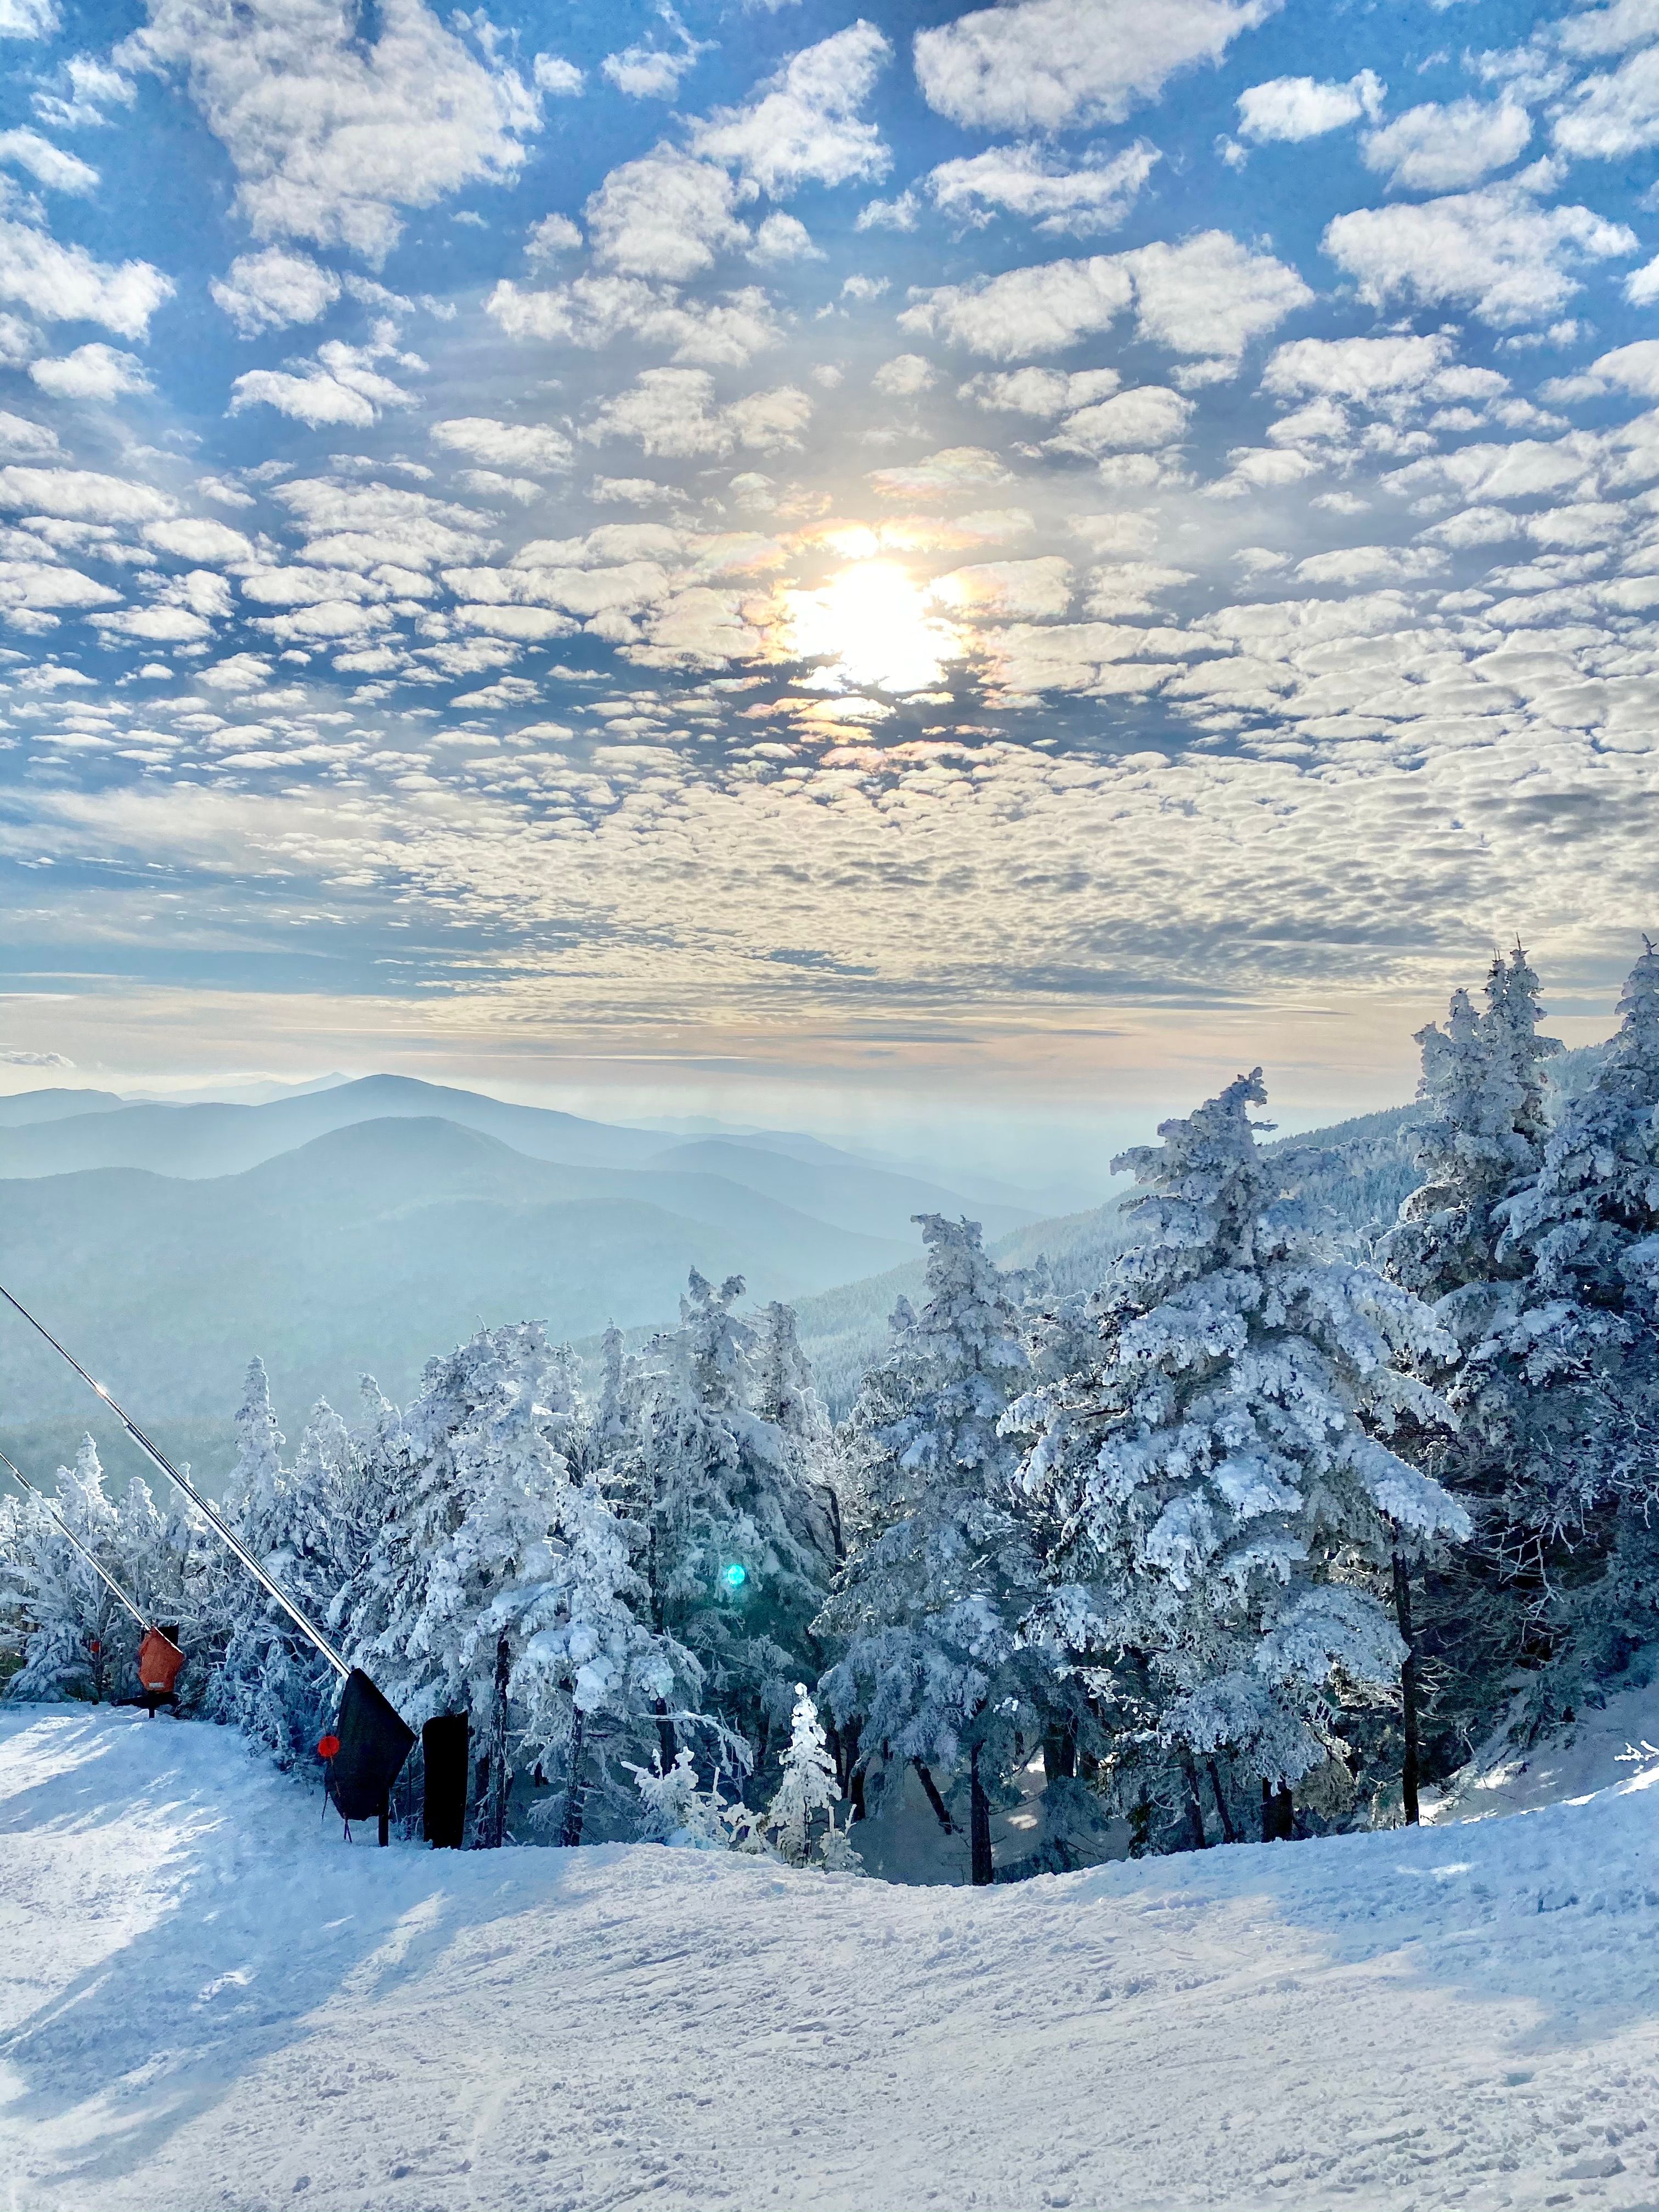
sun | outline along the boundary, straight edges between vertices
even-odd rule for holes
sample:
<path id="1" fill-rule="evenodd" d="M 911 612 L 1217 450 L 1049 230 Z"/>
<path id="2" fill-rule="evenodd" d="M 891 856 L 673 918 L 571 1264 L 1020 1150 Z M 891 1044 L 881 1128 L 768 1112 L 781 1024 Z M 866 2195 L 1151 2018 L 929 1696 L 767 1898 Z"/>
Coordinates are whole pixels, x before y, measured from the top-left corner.
<path id="1" fill-rule="evenodd" d="M 787 592 L 787 649 L 793 658 L 828 659 L 835 687 L 906 695 L 933 690 L 940 684 L 946 662 L 962 654 L 963 644 L 953 627 L 930 611 L 923 592 L 902 565 L 874 558 L 848 567 L 820 587 Z"/>

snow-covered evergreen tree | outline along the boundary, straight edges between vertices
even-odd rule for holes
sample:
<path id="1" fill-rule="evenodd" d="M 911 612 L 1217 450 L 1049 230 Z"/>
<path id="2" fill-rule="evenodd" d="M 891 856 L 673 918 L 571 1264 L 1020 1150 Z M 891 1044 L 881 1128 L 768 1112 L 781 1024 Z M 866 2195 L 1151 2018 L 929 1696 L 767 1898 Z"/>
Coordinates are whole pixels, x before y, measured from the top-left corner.
<path id="1" fill-rule="evenodd" d="M 1078 1365 L 1073 1316 L 1059 1364 L 1039 1354 L 1040 1378 L 1010 1420 L 1033 1437 L 1022 1480 L 1065 1532 L 1040 1618 L 1057 1650 L 1103 1665 L 1182 1764 L 1198 1841 L 1197 1762 L 1220 1752 L 1283 1792 L 1340 1754 L 1343 1706 L 1392 1692 L 1405 1650 L 1378 1595 L 1400 1531 L 1461 1537 L 1468 1524 L 1459 1504 L 1381 1440 L 1405 1418 L 1427 1426 L 1444 1410 L 1407 1364 L 1448 1349 L 1419 1301 L 1367 1267 L 1338 1257 L 1281 1183 L 1294 1164 L 1263 1156 L 1249 1110 L 1266 1098 L 1259 1069 L 1120 1160 L 1146 1191 L 1132 1209 L 1133 1240 L 1085 1310 L 1091 1345 Z"/>
<path id="2" fill-rule="evenodd" d="M 240 1537 L 273 1578 L 312 1619 L 326 1622 L 346 1579 L 337 1553 L 341 1536 L 339 1483 L 350 1451 L 343 1424 L 324 1401 L 314 1408 L 292 1469 L 282 1464 L 283 1437 L 271 1407 L 266 1370 L 258 1357 L 251 1362 L 235 1422 L 237 1456 L 225 1489 L 222 1510 Z M 241 1564 L 216 1540 L 206 1561 L 206 1607 L 216 1624 L 222 1650 L 208 1690 L 209 1709 L 265 1746 L 283 1767 L 309 1760 L 337 1705 L 338 1680 L 333 1670 Z"/>
<path id="3" fill-rule="evenodd" d="M 828 1813 L 840 1796 L 835 1766 L 813 1698 L 805 1684 L 796 1684 L 790 1741 L 783 1757 L 780 1781 L 767 1816 L 766 1827 L 775 1837 L 782 1856 L 792 1864 L 804 1865 L 811 1856 L 812 1824 L 818 1813 Z"/>
<path id="4" fill-rule="evenodd" d="M 927 1252 L 927 1300 L 919 1316 L 896 1316 L 888 1358 L 867 1380 L 849 1426 L 848 1449 L 866 1494 L 864 1539 L 840 1577 L 820 1625 L 843 1649 L 821 1686 L 840 1727 L 857 1731 L 864 1762 L 879 1752 L 951 1775 L 966 1769 L 974 1881 L 990 1881 L 989 1798 L 1011 1767 L 1017 1736 L 1040 1725 L 1031 1692 L 1040 1668 L 1020 1645 L 1019 1621 L 1036 1595 L 1037 1567 L 1012 1498 L 1019 1451 L 1000 1428 L 1005 1412 L 1028 1379 L 1019 1313 L 999 1271 L 982 1249 L 978 1224 L 918 1216 Z"/>
<path id="5" fill-rule="evenodd" d="M 1378 1256 L 1391 1278 L 1432 1304 L 1463 1291 L 1474 1293 L 1441 1309 L 1442 1323 L 1455 1328 L 1462 1311 L 1472 1308 L 1467 1326 L 1478 1327 L 1487 1285 L 1513 1268 L 1500 1262 L 1501 1204 L 1539 1168 L 1547 1127 L 1542 1063 L 1560 1050 L 1559 1041 L 1540 1035 L 1539 983 L 1519 945 L 1507 959 L 1495 958 L 1487 979 L 1485 1012 L 1478 1014 L 1464 990 L 1454 992 L 1444 1030 L 1431 1023 L 1416 1035 L 1423 1059 L 1419 1095 L 1431 1110 L 1420 1131 L 1417 1164 L 1424 1181 L 1404 1203 L 1399 1224 L 1382 1240 Z"/>
<path id="6" fill-rule="evenodd" d="M 123 1674 L 131 1669 L 140 1632 L 131 1615 L 66 1535 L 43 1500 L 30 1497 L 15 1513 L 14 1548 L 1 1566 L 26 1623 L 22 1665 L 7 1684 L 8 1694 L 27 1701 L 50 1701 L 119 1694 Z M 108 1498 L 96 1444 L 89 1434 L 83 1438 L 72 1467 L 59 1467 L 53 1504 L 61 1522 L 119 1580 L 118 1510 Z"/>
<path id="7" fill-rule="evenodd" d="M 681 1304 L 680 1326 L 654 1340 L 645 1379 L 637 1513 L 648 1530 L 647 1567 L 659 1627 L 692 1651 L 703 1668 L 711 1708 L 760 1749 L 787 1723 L 794 1680 L 818 1663 L 811 1629 L 832 1571 L 833 1542 L 823 1504 L 806 1481 L 790 1434 L 754 1407 L 756 1331 L 732 1310 L 744 1285 L 737 1277 L 715 1288 L 694 1270 Z"/>
<path id="8" fill-rule="evenodd" d="M 1489 1310 L 1484 1335 L 1474 1344 L 1455 1392 L 1477 1477 L 1498 1498 L 1510 1587 L 1522 1617 L 1518 1656 L 1571 1659 L 1576 1667 L 1608 1673 L 1659 1629 L 1652 1507 L 1659 1498 L 1659 952 L 1649 945 L 1631 972 L 1618 1006 L 1621 1024 L 1587 1088 L 1568 1101 L 1546 1144 L 1538 1173 L 1500 1204 L 1499 1263 L 1510 1278 Z"/>

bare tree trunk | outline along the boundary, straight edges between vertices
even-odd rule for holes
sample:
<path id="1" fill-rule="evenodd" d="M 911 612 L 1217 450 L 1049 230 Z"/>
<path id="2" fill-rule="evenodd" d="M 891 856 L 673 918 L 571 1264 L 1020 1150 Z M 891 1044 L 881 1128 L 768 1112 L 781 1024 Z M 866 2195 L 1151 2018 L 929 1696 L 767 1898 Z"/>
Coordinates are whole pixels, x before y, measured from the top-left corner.
<path id="1" fill-rule="evenodd" d="M 1077 1737 L 1074 1727 L 1066 1726 L 1047 1730 L 1043 1742 L 1043 1758 L 1046 1779 L 1073 1778 L 1077 1771 Z"/>
<path id="2" fill-rule="evenodd" d="M 1280 1840 L 1294 1840 L 1294 1808 L 1292 1791 L 1287 1787 L 1281 1785 L 1275 1793 L 1275 1838 Z"/>
<path id="3" fill-rule="evenodd" d="M 1207 1762 L 1207 1769 L 1215 1798 L 1224 1844 L 1236 1844 L 1239 1838 L 1230 1813 L 1226 1798 L 1215 1759 L 1212 1756 Z"/>
<path id="4" fill-rule="evenodd" d="M 1396 1549 L 1393 1558 L 1394 1595 L 1400 1635 L 1407 1650 L 1401 1672 L 1403 1744 L 1402 1764 L 1402 1791 L 1405 1820 L 1409 1826 L 1419 1823 L 1419 1717 L 1417 1658 L 1413 1639 L 1409 1571 L 1402 1553 Z"/>
<path id="5" fill-rule="evenodd" d="M 1187 1800 L 1187 1820 L 1190 1848 L 1197 1851 L 1206 1848 L 1208 1841 L 1206 1832 L 1196 1765 L 1189 1751 L 1183 1750 L 1180 1755 Z"/>
<path id="6" fill-rule="evenodd" d="M 925 1793 L 945 1834 L 956 1833 L 951 1816 L 927 1765 L 919 1756 L 911 1760 Z"/>
<path id="7" fill-rule="evenodd" d="M 504 1844 L 511 1769 L 507 1756 L 507 1686 L 510 1667 L 510 1645 L 504 1633 L 498 1639 L 495 1668 L 494 1697 L 489 1749 L 489 1793 L 487 1804 L 483 1841 L 484 1848 L 500 1848 Z"/>
<path id="8" fill-rule="evenodd" d="M 654 1703 L 661 1765 L 665 1774 L 672 1769 L 678 1754 L 676 1734 L 672 1723 L 667 1717 L 668 1710 L 665 1700 L 658 1698 Z"/>
<path id="9" fill-rule="evenodd" d="M 981 1747 L 975 1745 L 970 1753 L 970 1850 L 971 1880 L 973 1886 L 991 1886 L 994 1873 L 989 1822 L 989 1801 L 981 1778 Z"/>
<path id="10" fill-rule="evenodd" d="M 574 1712 L 568 1758 L 566 1802 L 560 1842 L 566 1847 L 574 1848 L 580 1844 L 585 1804 L 580 1787 L 580 1772 L 585 1745 L 585 1715 L 579 1708 Z"/>
<path id="11" fill-rule="evenodd" d="M 1261 1782 L 1261 1840 L 1265 1844 L 1277 1838 L 1276 1816 L 1272 1787 L 1265 1776 Z"/>

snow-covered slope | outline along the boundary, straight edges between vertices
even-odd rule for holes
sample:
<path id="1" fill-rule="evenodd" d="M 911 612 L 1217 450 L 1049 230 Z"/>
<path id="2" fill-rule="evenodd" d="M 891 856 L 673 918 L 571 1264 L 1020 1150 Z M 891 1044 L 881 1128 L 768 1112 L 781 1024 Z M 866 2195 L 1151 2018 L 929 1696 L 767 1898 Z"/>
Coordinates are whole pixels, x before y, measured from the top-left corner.
<path id="1" fill-rule="evenodd" d="M 647 1846 L 458 1856 L 343 1845 L 316 1797 L 256 1763 L 228 1731 L 63 1707 L 0 1714 L 0 2200 L 10 2212 L 205 2212 L 303 2205 L 308 2212 L 532 2212 L 626 2206 L 796 2212 L 1022 2211 L 1041 2208 L 1654 2206 L 1659 2194 L 1659 1801 L 1640 1772 L 1591 1800 L 1500 1821 L 1129 1863 L 986 1892 L 902 1888 Z"/>

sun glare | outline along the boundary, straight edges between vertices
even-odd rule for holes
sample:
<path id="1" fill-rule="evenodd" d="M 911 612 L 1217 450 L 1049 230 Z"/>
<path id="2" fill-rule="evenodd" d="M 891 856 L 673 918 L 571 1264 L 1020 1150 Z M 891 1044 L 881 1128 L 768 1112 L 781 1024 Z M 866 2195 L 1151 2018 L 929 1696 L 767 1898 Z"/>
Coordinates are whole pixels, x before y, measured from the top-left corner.
<path id="1" fill-rule="evenodd" d="M 963 652 L 961 640 L 951 625 L 929 611 L 923 593 L 903 568 L 888 560 L 870 560 L 850 566 L 822 587 L 789 592 L 787 649 L 798 658 L 828 658 L 833 665 L 828 672 L 838 686 L 905 695 L 931 690 L 940 683 L 945 663 Z"/>

